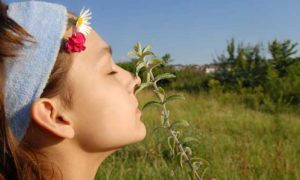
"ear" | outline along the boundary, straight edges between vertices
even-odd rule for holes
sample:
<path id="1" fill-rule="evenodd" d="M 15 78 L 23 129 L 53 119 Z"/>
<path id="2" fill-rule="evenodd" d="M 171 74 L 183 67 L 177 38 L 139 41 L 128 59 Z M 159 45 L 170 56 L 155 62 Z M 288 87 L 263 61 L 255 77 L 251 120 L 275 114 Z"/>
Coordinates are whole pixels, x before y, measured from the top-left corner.
<path id="1" fill-rule="evenodd" d="M 74 137 L 74 130 L 73 125 L 71 120 L 67 118 L 67 116 L 62 114 L 63 110 L 58 104 L 58 102 L 53 99 L 45 98 L 40 98 L 33 102 L 32 107 L 32 118 L 38 125 L 54 134 L 63 138 L 68 138 L 70 139 Z"/>

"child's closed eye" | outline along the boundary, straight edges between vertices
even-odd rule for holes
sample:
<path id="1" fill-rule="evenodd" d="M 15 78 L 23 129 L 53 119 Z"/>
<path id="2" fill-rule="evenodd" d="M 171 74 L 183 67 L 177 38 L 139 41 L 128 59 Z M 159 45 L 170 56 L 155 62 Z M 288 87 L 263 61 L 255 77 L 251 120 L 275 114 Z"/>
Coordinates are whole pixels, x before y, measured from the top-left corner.
<path id="1" fill-rule="evenodd" d="M 109 75 L 113 75 L 117 73 L 116 71 L 113 71 L 108 74 Z"/>

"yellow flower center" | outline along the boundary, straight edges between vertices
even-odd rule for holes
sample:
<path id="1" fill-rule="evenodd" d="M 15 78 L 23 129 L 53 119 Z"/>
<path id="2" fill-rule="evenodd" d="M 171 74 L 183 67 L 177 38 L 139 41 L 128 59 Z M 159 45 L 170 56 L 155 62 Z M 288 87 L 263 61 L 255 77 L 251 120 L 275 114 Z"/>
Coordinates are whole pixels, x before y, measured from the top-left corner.
<path id="1" fill-rule="evenodd" d="M 83 22 L 83 18 L 80 17 L 77 21 L 78 26 L 81 26 Z"/>

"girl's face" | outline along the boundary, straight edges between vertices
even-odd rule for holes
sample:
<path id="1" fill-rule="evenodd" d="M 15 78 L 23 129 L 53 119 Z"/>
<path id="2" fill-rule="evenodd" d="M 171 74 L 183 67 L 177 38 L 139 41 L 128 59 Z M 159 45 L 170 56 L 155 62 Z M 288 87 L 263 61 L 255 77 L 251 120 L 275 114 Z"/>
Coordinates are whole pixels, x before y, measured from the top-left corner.
<path id="1" fill-rule="evenodd" d="M 138 101 L 134 94 L 134 86 L 141 83 L 140 78 L 136 78 L 129 72 L 123 69 L 114 63 L 106 42 L 93 30 L 86 37 L 85 47 L 86 45 L 86 50 L 79 53 L 74 53 L 73 63 L 68 77 L 70 81 L 73 92 L 73 105 L 71 109 L 68 113 L 74 124 L 75 135 L 74 138 L 82 149 L 92 152 L 97 152 L 121 148 L 122 146 L 134 143 L 143 140 L 146 134 L 146 130 L 145 126 L 141 120 L 141 112 L 137 109 L 138 105 Z M 109 74 L 113 71 L 117 72 L 114 74 Z"/>

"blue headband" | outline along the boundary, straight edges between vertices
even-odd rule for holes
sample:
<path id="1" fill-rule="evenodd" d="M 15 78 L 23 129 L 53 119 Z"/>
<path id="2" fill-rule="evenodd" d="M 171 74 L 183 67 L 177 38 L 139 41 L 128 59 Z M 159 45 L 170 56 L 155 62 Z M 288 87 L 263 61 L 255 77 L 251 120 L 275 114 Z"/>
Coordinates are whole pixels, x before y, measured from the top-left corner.
<path id="1" fill-rule="evenodd" d="M 28 33 L 32 35 L 36 43 L 25 42 L 25 46 L 19 51 L 19 55 L 17 58 L 5 60 L 6 78 L 4 86 L 6 115 L 13 133 L 19 141 L 23 138 L 29 125 L 31 117 L 31 106 L 34 100 L 40 97 L 45 87 L 50 74 L 54 65 L 61 45 L 61 41 L 67 28 L 67 9 L 62 5 L 38 1 L 28 1 L 26 2 L 18 2 L 9 4 L 8 16 L 14 20 L 25 29 Z"/>

